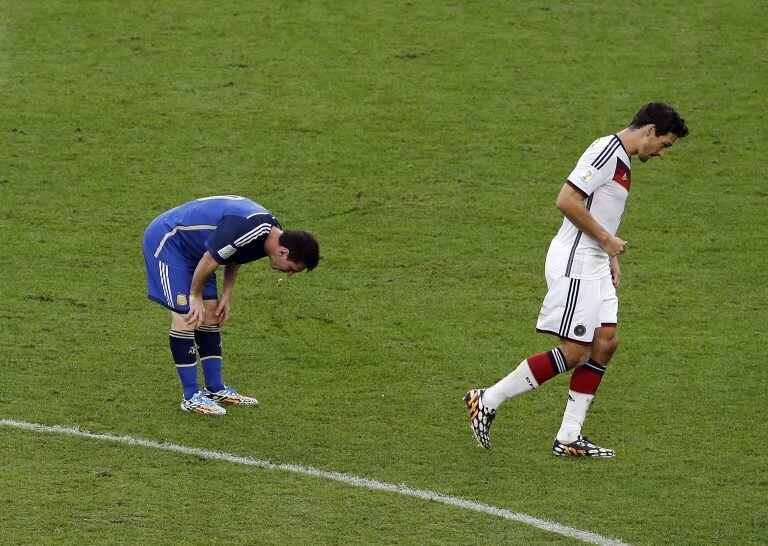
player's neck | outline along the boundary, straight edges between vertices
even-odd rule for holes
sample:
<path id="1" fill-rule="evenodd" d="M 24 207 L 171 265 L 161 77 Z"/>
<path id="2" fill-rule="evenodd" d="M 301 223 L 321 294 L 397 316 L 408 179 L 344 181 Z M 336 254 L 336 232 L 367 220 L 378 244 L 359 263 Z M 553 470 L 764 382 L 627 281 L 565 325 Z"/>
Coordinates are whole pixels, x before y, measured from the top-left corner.
<path id="1" fill-rule="evenodd" d="M 280 247 L 279 242 L 279 238 L 282 233 L 282 230 L 278 228 L 273 226 L 264 244 L 264 251 L 267 255 L 271 256 L 276 255 Z"/>
<path id="2" fill-rule="evenodd" d="M 631 157 L 637 154 L 639 149 L 639 143 L 642 136 L 642 132 L 638 130 L 627 127 L 620 131 L 616 135 L 620 140 L 626 151 L 629 157 Z"/>

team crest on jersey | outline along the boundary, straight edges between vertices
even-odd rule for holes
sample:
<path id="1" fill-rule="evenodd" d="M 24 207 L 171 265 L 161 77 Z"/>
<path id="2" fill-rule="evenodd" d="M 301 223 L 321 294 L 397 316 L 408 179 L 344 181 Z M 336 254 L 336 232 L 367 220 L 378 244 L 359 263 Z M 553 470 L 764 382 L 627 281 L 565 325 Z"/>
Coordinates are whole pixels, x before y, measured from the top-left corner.
<path id="1" fill-rule="evenodd" d="M 578 324 L 574 329 L 574 334 L 579 337 L 583 336 L 586 332 L 586 326 L 582 324 Z"/>
<path id="2" fill-rule="evenodd" d="M 595 171 L 590 168 L 589 168 L 583 172 L 578 178 L 580 182 L 584 184 L 588 184 L 595 174 L 596 174 Z"/>
<path id="3" fill-rule="evenodd" d="M 187 305 L 188 304 L 188 300 L 186 295 L 182 293 L 178 293 L 176 297 L 176 302 L 178 306 L 183 307 Z"/>

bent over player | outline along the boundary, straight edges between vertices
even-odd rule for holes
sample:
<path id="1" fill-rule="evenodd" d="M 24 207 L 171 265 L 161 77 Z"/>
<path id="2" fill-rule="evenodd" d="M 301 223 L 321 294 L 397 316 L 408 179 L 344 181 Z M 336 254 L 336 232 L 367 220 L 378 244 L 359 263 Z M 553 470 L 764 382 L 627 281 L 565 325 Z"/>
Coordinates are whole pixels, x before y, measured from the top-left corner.
<path id="1" fill-rule="evenodd" d="M 182 410 L 205 414 L 225 414 L 226 410 L 216 402 L 243 405 L 257 405 L 257 399 L 240 394 L 222 381 L 222 353 L 220 329 L 230 317 L 232 293 L 238 270 L 241 264 L 268 257 L 272 268 L 285 273 L 289 277 L 298 272 L 315 269 L 319 260 L 319 246 L 314 236 L 306 231 L 283 231 L 275 216 L 257 203 L 240 196 L 213 196 L 195 200 L 163 213 L 151 222 L 144 234 L 143 251 L 146 265 L 148 297 L 171 311 L 170 348 L 183 389 Z M 215 272 L 220 265 L 224 265 L 222 291 L 219 299 Z M 206 389 L 198 387 L 197 357 L 199 353 Z"/>
<path id="2" fill-rule="evenodd" d="M 558 194 L 556 206 L 564 215 L 563 224 L 549 246 L 545 264 L 545 275 L 548 288 L 537 322 L 537 331 L 559 336 L 559 346 L 547 352 L 530 356 L 505 378 L 489 388 L 469 390 L 464 399 L 469 409 L 474 436 L 483 447 L 490 448 L 490 428 L 499 406 L 508 399 L 533 390 L 555 376 L 574 368 L 570 381 L 568 399 L 561 426 L 554 439 L 554 455 L 584 457 L 615 457 L 615 451 L 597 446 L 581 434 L 582 426 L 607 366 L 617 347 L 617 324 L 618 302 L 616 294 L 621 278 L 617 256 L 626 251 L 627 243 L 616 235 L 631 185 L 630 157 L 636 155 L 642 163 L 653 157 L 664 157 L 668 148 L 689 132 L 685 122 L 671 106 L 659 101 L 643 105 L 628 126 L 616 134 L 597 138 L 583 154 Z"/>

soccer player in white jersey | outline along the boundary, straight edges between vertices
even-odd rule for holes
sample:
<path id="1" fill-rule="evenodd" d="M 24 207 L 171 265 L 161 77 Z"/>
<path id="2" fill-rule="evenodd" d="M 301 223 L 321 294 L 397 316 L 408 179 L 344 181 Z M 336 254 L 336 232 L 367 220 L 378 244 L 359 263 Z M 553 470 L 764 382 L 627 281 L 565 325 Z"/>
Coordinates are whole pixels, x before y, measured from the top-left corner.
<path id="1" fill-rule="evenodd" d="M 470 412 L 471 426 L 475 437 L 484 448 L 490 448 L 490 428 L 499 406 L 508 399 L 531 391 L 556 375 L 575 368 L 571 377 L 567 402 L 561 426 L 554 439 L 553 454 L 561 456 L 588 457 L 615 457 L 615 451 L 597 446 L 581 434 L 582 425 L 607 366 L 618 345 L 616 330 L 618 307 L 616 292 L 621 280 L 618 256 L 627 250 L 627 242 L 616 235 L 631 185 L 630 158 L 636 155 L 641 162 L 666 155 L 668 148 L 689 132 L 686 124 L 673 107 L 661 102 L 653 102 L 642 106 L 628 126 L 616 134 L 598 138 L 585 151 L 563 185 L 555 205 L 564 215 L 563 224 L 551 243 L 546 257 L 545 274 L 548 289 L 537 322 L 537 331 L 559 336 L 560 345 L 550 351 L 530 356 L 507 376 L 489 388 L 469 390 L 464 399 Z"/>
<path id="2" fill-rule="evenodd" d="M 171 311 L 170 348 L 183 389 L 182 410 L 203 414 L 225 414 L 226 410 L 216 402 L 240 405 L 257 405 L 256 399 L 239 393 L 222 381 L 222 351 L 220 329 L 230 317 L 232 293 L 239 265 L 267 257 L 272 268 L 283 272 L 290 278 L 294 273 L 315 268 L 319 260 L 319 246 L 314 236 L 306 231 L 284 231 L 272 213 L 255 202 L 240 196 L 226 195 L 197 199 L 161 214 L 151 222 L 144 234 L 143 251 L 146 266 L 148 297 Z M 220 265 L 224 266 L 221 298 L 218 292 L 215 271 Z M 198 386 L 198 354 L 205 382 L 205 390 Z"/>

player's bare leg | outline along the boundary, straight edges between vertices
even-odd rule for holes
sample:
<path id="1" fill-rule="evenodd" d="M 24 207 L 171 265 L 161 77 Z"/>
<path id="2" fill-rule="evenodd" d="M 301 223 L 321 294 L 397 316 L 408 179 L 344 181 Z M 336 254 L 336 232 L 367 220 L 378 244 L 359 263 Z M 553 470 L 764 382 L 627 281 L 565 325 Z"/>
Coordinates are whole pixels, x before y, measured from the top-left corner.
<path id="1" fill-rule="evenodd" d="M 602 365 L 607 366 L 618 347 L 618 339 L 616 326 L 606 326 L 595 329 L 595 335 L 591 350 L 591 358 L 604 364 Z"/>
<path id="2" fill-rule="evenodd" d="M 576 456 L 611 457 L 615 456 L 613 450 L 602 448 L 592 443 L 586 438 L 580 435 L 583 424 L 607 365 L 618 345 L 618 340 L 615 326 L 607 326 L 596 329 L 588 360 L 575 369 L 571 378 L 567 404 L 560 429 L 553 444 L 553 453 L 560 456 Z"/>
<path id="3" fill-rule="evenodd" d="M 581 345 L 564 340 L 559 347 L 547 352 L 531 356 L 521 362 L 515 370 L 491 387 L 484 389 L 473 389 L 466 394 L 464 400 L 470 412 L 471 427 L 477 441 L 486 449 L 490 449 L 490 427 L 495 417 L 498 407 L 507 400 L 535 389 L 558 374 L 566 372 L 586 359 L 589 353 L 589 346 Z"/>

